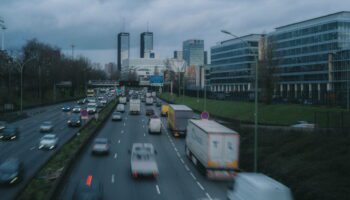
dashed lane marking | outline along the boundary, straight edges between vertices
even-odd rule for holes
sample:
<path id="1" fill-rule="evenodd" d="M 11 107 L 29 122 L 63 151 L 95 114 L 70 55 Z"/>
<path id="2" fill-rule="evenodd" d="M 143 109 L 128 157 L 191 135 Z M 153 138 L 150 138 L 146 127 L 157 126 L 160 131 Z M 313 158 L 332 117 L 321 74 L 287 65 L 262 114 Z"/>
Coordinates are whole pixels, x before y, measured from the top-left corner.
<path id="1" fill-rule="evenodd" d="M 114 154 L 114 159 L 118 158 L 117 157 L 117 153 Z"/>
<path id="2" fill-rule="evenodd" d="M 196 178 L 192 172 L 190 172 L 190 174 L 195 181 L 196 179 Z"/>
<path id="3" fill-rule="evenodd" d="M 158 194 L 160 195 L 161 193 L 158 185 L 156 185 L 156 189 Z"/>
<path id="4" fill-rule="evenodd" d="M 115 181 L 115 176 L 116 175 L 112 174 L 111 181 L 113 184 Z"/>
<path id="5" fill-rule="evenodd" d="M 122 141 L 118 140 L 118 144 L 119 143 Z"/>
<path id="6" fill-rule="evenodd" d="M 197 181 L 197 185 L 204 191 L 204 187 Z"/>

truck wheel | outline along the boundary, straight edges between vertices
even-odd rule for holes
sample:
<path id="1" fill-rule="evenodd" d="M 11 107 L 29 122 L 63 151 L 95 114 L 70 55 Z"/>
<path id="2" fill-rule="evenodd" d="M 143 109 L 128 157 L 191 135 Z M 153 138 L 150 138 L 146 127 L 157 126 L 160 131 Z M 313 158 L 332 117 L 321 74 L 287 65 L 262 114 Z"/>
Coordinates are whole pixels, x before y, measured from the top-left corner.
<path id="1" fill-rule="evenodd" d="M 191 157 L 191 153 L 187 146 L 185 146 L 185 149 L 187 157 L 190 158 Z"/>
<path id="2" fill-rule="evenodd" d="M 192 157 L 192 161 L 196 167 L 197 165 L 197 160 L 192 154 L 191 159 Z"/>

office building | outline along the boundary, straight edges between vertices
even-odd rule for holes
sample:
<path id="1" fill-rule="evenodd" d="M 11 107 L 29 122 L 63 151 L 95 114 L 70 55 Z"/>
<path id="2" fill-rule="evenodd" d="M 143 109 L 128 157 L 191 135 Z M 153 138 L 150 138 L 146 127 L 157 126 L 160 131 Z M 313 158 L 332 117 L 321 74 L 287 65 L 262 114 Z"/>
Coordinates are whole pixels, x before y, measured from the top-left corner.
<path id="1" fill-rule="evenodd" d="M 208 56 L 207 51 L 204 51 L 204 65 L 207 65 L 208 63 Z"/>
<path id="2" fill-rule="evenodd" d="M 293 99 L 310 99 L 324 104 L 328 100 L 344 97 L 349 72 L 349 55 L 348 51 L 350 48 L 350 12 L 339 12 L 336 13 L 308 20 L 279 27 L 269 35 L 269 43 L 273 44 L 273 50 L 275 55 L 274 60 L 278 61 L 278 84 L 275 90 L 275 94 L 284 98 Z"/>
<path id="3" fill-rule="evenodd" d="M 210 88 L 211 92 L 218 92 L 233 93 L 238 96 L 247 97 L 253 89 L 252 84 L 254 80 L 255 72 L 255 57 L 259 58 L 259 50 L 261 41 L 264 39 L 263 35 L 257 34 L 252 34 L 232 39 L 221 42 L 211 48 L 210 82 L 209 80 Z M 243 44 L 242 40 L 247 42 Z M 248 42 L 249 46 L 246 44 Z"/>
<path id="4" fill-rule="evenodd" d="M 172 58 L 182 60 L 183 58 L 183 52 L 181 51 L 174 51 L 174 57 Z"/>
<path id="5" fill-rule="evenodd" d="M 117 67 L 120 72 L 122 67 L 122 62 L 124 59 L 128 59 L 130 56 L 130 40 L 129 33 L 123 32 L 122 32 L 118 34 L 118 45 L 117 54 L 118 52 L 117 59 Z"/>
<path id="6" fill-rule="evenodd" d="M 153 33 L 148 31 L 146 32 L 141 33 L 140 38 L 140 58 L 144 58 L 145 57 L 145 53 L 149 53 L 153 51 Z"/>
<path id="7" fill-rule="evenodd" d="M 188 66 L 194 65 L 195 66 L 203 66 L 204 64 L 204 40 L 192 39 L 191 40 L 187 40 L 183 42 L 183 58 L 186 62 Z"/>
<path id="8" fill-rule="evenodd" d="M 117 65 L 115 63 L 109 62 L 111 63 L 106 63 L 105 66 L 105 72 L 108 77 L 110 77 L 117 69 Z"/>

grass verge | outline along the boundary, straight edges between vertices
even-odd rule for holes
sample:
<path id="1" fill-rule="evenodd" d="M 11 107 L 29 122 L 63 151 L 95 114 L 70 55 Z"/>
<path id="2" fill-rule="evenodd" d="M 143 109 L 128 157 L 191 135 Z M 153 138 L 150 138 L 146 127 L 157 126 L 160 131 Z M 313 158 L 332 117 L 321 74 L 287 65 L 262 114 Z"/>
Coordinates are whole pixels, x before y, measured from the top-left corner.
<path id="1" fill-rule="evenodd" d="M 305 105 L 291 104 L 270 104 L 272 105 L 259 104 L 259 123 L 263 124 L 280 125 L 290 125 L 295 123 L 300 120 L 304 120 L 306 121 L 313 122 L 315 112 L 338 112 L 345 111 L 344 109 Z M 207 111 L 211 114 L 216 116 L 234 120 L 239 120 L 244 121 L 249 123 L 254 121 L 253 117 L 254 109 L 254 103 L 250 102 L 230 101 L 226 101 L 207 99 Z M 175 103 L 183 104 L 187 105 L 193 109 L 200 111 L 204 110 L 204 100 L 192 97 L 184 96 L 184 99 L 181 95 L 180 97 L 173 95 L 173 97 L 168 93 L 163 93 L 160 97 L 166 100 L 170 100 Z"/>
<path id="2" fill-rule="evenodd" d="M 41 200 L 48 199 L 48 196 L 55 185 L 55 180 L 76 155 L 79 150 L 84 146 L 91 136 L 93 134 L 102 126 L 105 120 L 110 114 L 114 109 L 117 103 L 117 100 L 112 100 L 99 114 L 99 121 L 91 120 L 83 127 L 79 130 L 79 136 L 74 137 L 67 143 L 54 155 L 47 162 L 30 182 L 21 194 L 17 199 L 24 200 Z"/>

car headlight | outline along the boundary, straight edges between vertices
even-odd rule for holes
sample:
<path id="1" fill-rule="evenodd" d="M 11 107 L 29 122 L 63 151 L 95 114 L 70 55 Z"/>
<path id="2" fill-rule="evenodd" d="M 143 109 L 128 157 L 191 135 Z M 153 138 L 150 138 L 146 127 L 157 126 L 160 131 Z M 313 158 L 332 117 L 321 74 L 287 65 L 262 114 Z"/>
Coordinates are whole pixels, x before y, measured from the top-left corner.
<path id="1" fill-rule="evenodd" d="M 16 176 L 14 177 L 13 177 L 10 183 L 11 184 L 12 184 L 17 181 L 18 177 Z"/>
<path id="2" fill-rule="evenodd" d="M 71 123 L 71 120 L 68 120 L 67 123 Z"/>
<path id="3" fill-rule="evenodd" d="M 77 123 L 80 123 L 80 120 L 78 120 Z"/>

